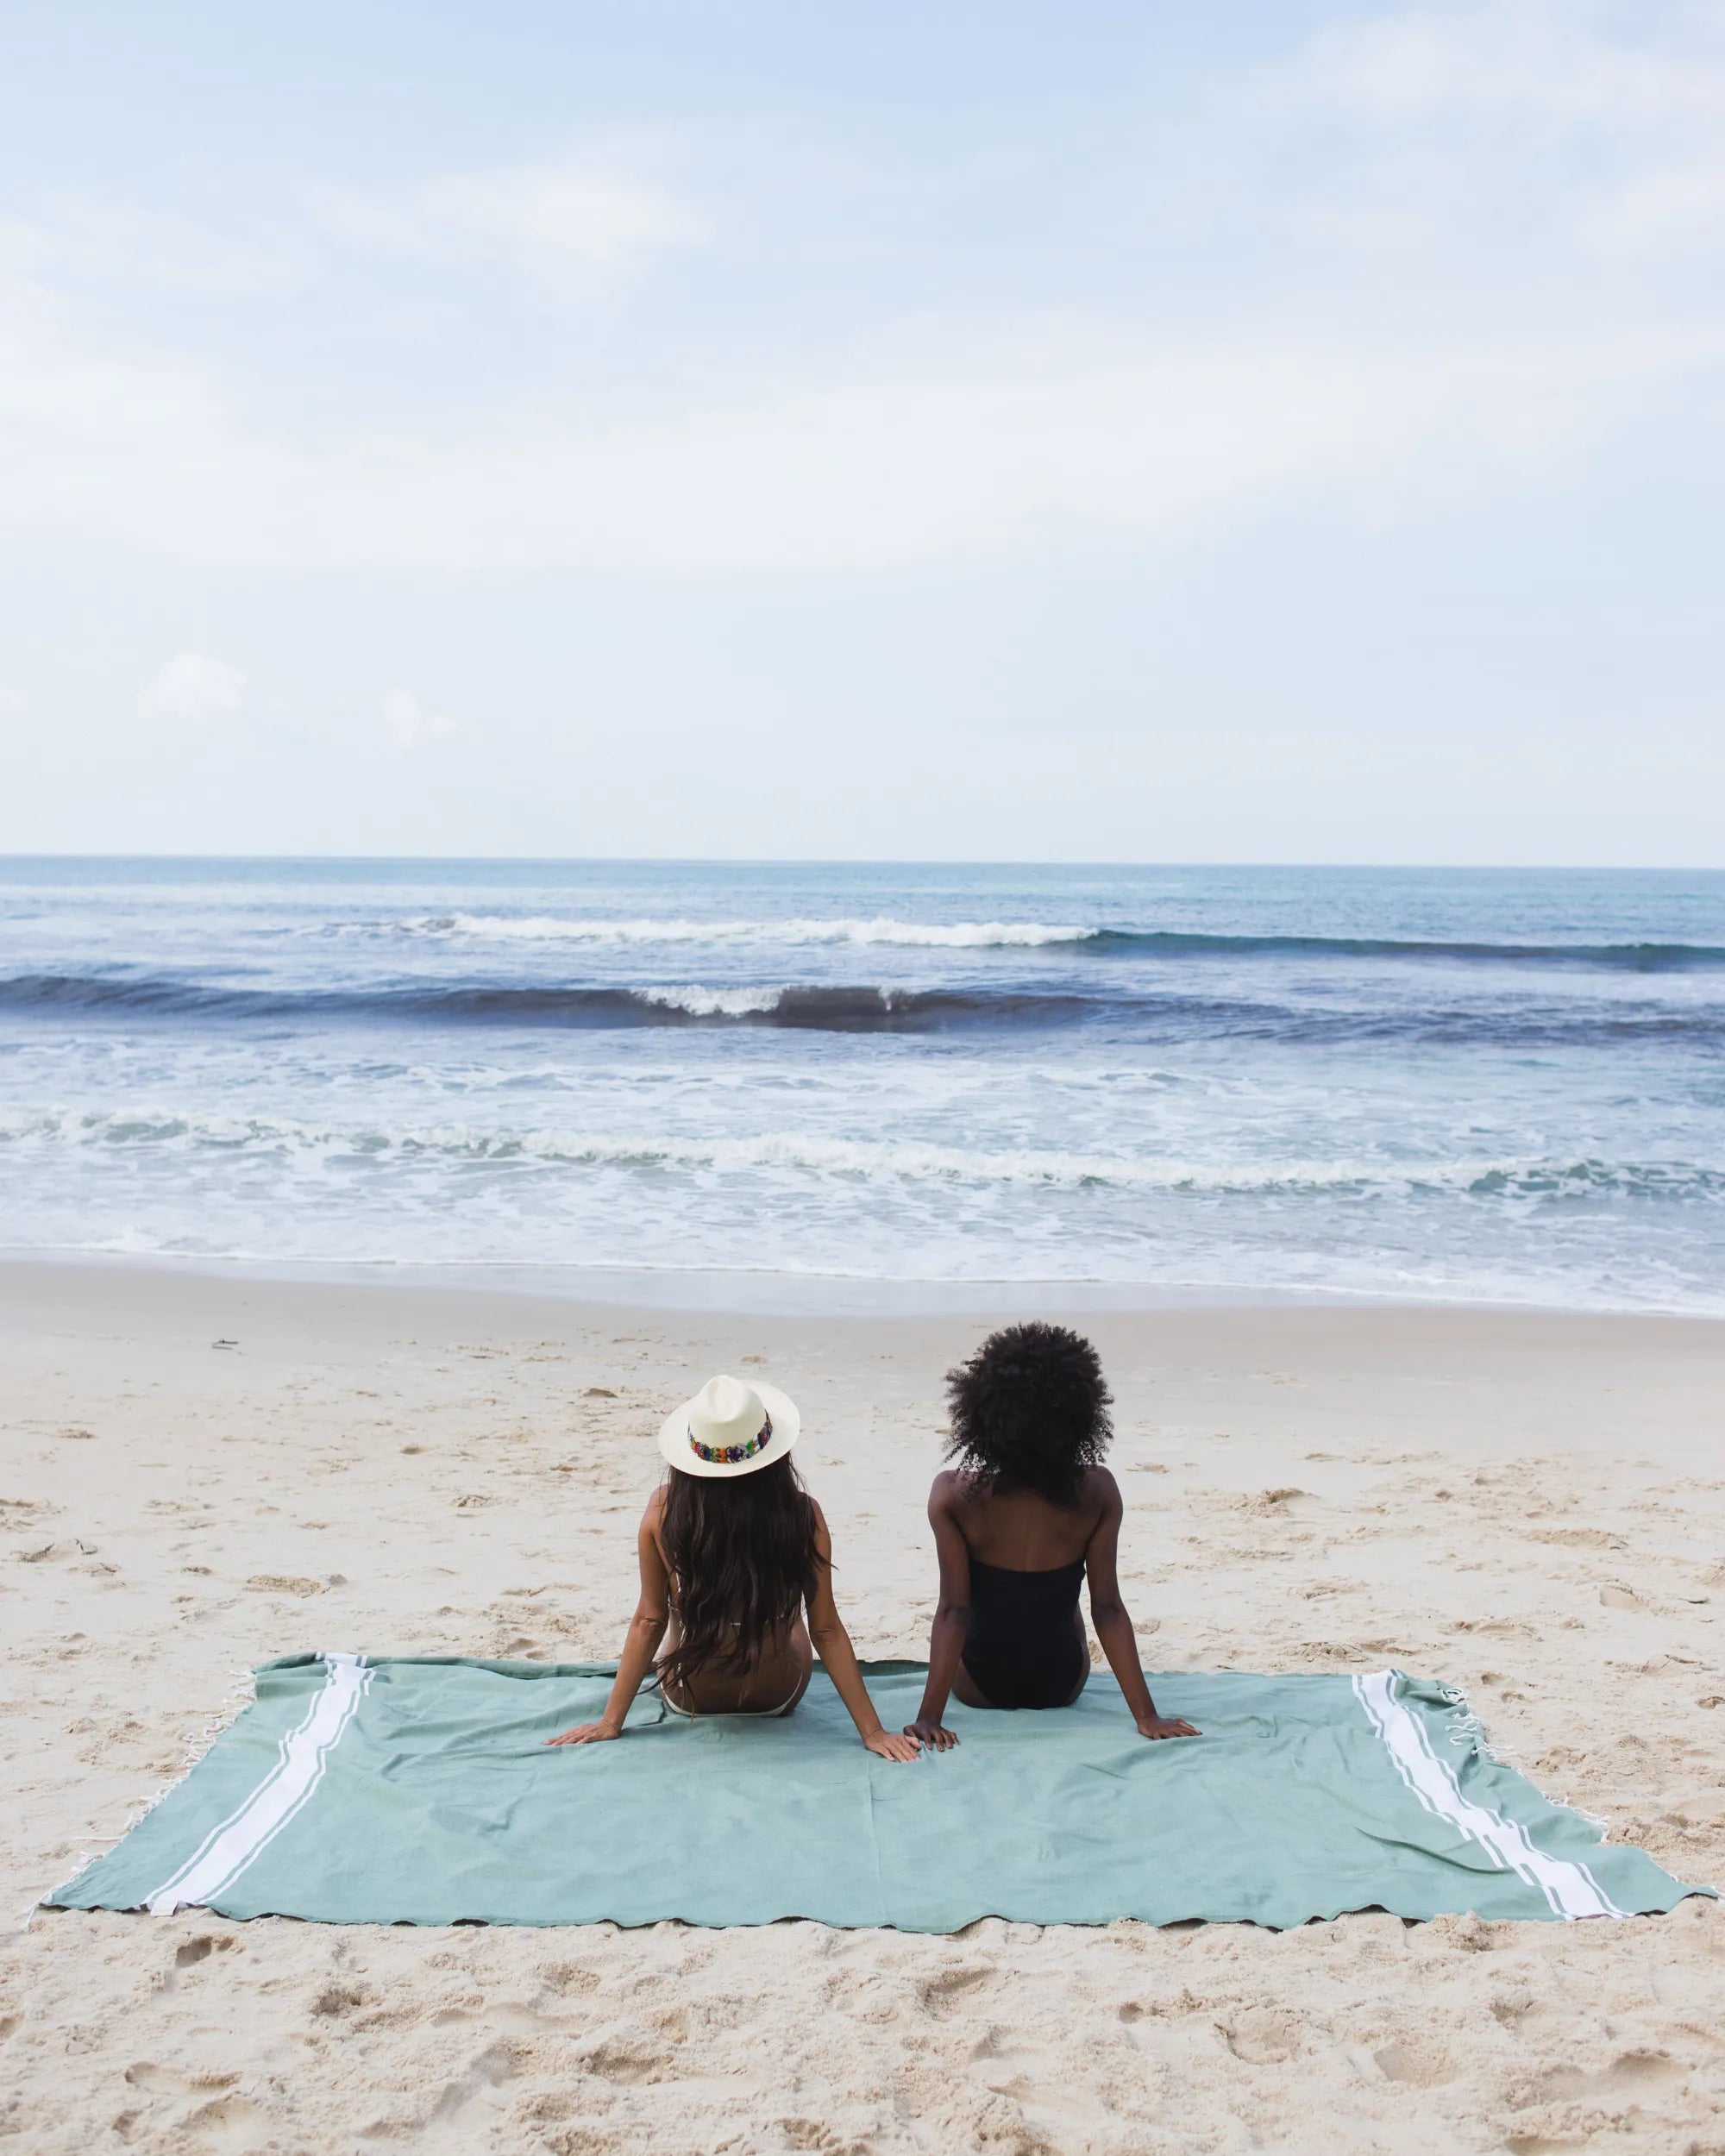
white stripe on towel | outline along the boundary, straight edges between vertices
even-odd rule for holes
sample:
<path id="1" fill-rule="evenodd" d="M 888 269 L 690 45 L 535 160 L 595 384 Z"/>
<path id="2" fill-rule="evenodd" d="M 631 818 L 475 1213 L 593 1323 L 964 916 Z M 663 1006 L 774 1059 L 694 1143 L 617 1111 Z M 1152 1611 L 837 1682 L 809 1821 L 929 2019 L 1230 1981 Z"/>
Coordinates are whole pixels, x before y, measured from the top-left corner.
<path id="1" fill-rule="evenodd" d="M 1426 1808 L 1478 1845 L 1501 1869 L 1510 1870 L 1542 1893 L 1554 1913 L 1566 1919 L 1628 1915 L 1610 1902 L 1587 1866 L 1578 1862 L 1554 1858 L 1534 1846 L 1524 1827 L 1464 1796 L 1453 1767 L 1434 1752 L 1422 1720 L 1397 1695 L 1398 1672 L 1384 1671 L 1353 1677 L 1352 1687 L 1407 1786 Z"/>
<path id="2" fill-rule="evenodd" d="M 213 1829 L 198 1850 L 145 1903 L 151 1914 L 171 1915 L 182 1907 L 205 1906 L 241 1876 L 310 1797 L 323 1778 L 329 1753 L 351 1720 L 372 1675 L 361 1655 L 323 1653 L 324 1680 L 299 1724 L 280 1739 L 275 1762 L 263 1779 L 229 1816 Z"/>

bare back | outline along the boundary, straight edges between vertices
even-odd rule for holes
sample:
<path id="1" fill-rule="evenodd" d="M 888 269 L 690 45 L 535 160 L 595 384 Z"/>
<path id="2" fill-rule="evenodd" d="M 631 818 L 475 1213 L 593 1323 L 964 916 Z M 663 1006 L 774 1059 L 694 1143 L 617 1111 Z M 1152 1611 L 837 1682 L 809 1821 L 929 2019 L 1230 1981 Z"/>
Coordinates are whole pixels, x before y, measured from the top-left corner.
<path id="1" fill-rule="evenodd" d="M 1076 1507 L 1065 1508 L 1037 1494 L 1021 1491 L 991 1492 L 962 1472 L 950 1470 L 936 1479 L 937 1500 L 955 1520 L 974 1561 L 1000 1569 L 1027 1572 L 1047 1571 L 1075 1564 L 1087 1556 L 1096 1529 L 1118 1498 L 1113 1476 L 1104 1470 L 1090 1470 L 1082 1476 Z"/>
<path id="2" fill-rule="evenodd" d="M 681 1689 L 666 1684 L 666 1699 L 683 1710 L 708 1714 L 780 1714 L 794 1706 L 806 1691 L 812 1669 L 813 1652 L 806 1626 L 800 1614 L 787 1628 L 763 1641 L 755 1664 L 747 1671 L 702 1670 Z M 662 1486 L 650 1497 L 638 1532 L 643 1588 L 650 1584 L 667 1618 L 666 1648 L 675 1648 L 680 1634 L 673 1578 L 662 1538 L 665 1492 Z M 825 1520 L 815 1507 L 823 1554 L 830 1550 Z M 649 1547 L 657 1571 L 648 1559 Z"/>

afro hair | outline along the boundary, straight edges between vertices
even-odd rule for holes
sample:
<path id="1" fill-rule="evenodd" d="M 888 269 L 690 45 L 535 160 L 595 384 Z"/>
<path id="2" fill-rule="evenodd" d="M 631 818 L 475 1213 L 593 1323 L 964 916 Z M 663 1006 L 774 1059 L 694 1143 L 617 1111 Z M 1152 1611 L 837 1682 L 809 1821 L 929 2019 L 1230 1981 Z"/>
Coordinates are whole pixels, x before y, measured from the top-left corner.
<path id="1" fill-rule="evenodd" d="M 968 1361 L 948 1374 L 946 1382 L 951 1422 L 946 1457 L 989 1489 L 1032 1491 L 1063 1507 L 1076 1504 L 1084 1473 L 1101 1463 L 1112 1438 L 1111 1397 L 1096 1351 L 1088 1340 L 1067 1329 L 1038 1321 L 1007 1327 L 991 1335 Z"/>

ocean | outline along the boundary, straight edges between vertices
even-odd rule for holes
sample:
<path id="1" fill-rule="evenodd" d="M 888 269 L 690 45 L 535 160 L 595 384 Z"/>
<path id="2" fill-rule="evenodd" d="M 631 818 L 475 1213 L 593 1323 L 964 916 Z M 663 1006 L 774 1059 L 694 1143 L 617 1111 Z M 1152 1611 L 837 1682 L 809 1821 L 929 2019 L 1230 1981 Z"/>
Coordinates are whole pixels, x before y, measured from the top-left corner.
<path id="1" fill-rule="evenodd" d="M 1072 1298 L 1344 1297 L 1725 1313 L 1725 873 L 12 858 L 0 862 L 0 1248 L 9 1256 L 127 1257 L 420 1277 L 428 1268 L 580 1291 L 623 1278 L 667 1294 L 950 1291 L 1005 1282 Z"/>

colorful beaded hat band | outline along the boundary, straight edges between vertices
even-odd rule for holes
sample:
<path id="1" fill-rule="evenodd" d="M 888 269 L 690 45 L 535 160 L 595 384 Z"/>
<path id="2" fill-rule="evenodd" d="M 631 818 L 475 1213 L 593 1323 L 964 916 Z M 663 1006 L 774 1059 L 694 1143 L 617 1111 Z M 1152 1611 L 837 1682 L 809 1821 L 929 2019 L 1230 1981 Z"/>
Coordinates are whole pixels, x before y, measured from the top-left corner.
<path id="1" fill-rule="evenodd" d="M 770 1444 L 773 1433 L 773 1426 L 769 1414 L 756 1438 L 741 1445 L 710 1446 L 704 1445 L 694 1437 L 692 1431 L 687 1433 L 690 1450 L 702 1461 L 710 1464 L 737 1464 L 755 1457 Z"/>

